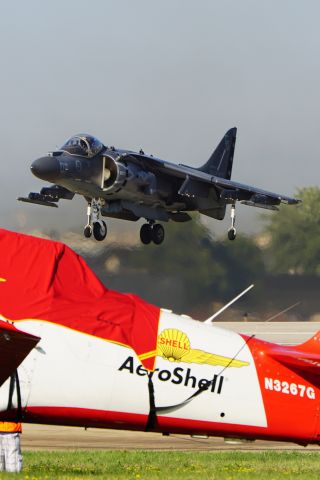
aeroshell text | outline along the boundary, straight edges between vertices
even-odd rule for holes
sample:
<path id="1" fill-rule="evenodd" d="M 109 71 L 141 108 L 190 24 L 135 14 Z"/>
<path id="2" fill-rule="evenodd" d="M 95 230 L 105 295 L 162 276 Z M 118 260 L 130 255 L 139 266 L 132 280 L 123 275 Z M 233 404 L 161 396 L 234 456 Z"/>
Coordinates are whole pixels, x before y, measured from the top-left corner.
<path id="1" fill-rule="evenodd" d="M 208 391 L 218 394 L 221 394 L 224 380 L 224 376 L 215 374 L 211 379 L 201 378 L 200 379 L 193 375 L 191 368 L 176 367 L 172 371 L 164 369 L 160 369 L 156 368 L 153 375 L 153 378 L 157 378 L 163 382 L 169 382 L 176 385 L 182 385 L 190 388 L 198 389 L 207 387 Z M 120 371 L 125 371 L 131 374 L 142 376 L 147 376 L 149 372 L 140 365 L 136 366 L 134 362 L 134 356 L 129 356 L 118 369 Z"/>

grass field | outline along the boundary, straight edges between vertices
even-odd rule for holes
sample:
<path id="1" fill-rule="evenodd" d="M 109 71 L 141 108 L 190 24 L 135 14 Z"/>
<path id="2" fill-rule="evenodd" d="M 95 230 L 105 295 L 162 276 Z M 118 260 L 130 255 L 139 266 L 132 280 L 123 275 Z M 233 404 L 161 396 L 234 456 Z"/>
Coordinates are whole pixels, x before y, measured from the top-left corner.
<path id="1" fill-rule="evenodd" d="M 175 451 L 165 452 L 135 451 L 78 451 L 32 451 L 24 453 L 24 468 L 21 474 L 1 473 L 0 479 L 23 479 L 27 480 L 48 479 L 131 479 L 140 480 L 153 479 L 194 480 L 195 478 L 219 480 L 231 480 L 254 479 L 261 480 L 294 479 L 318 480 L 320 476 L 320 469 L 319 452 L 267 452 L 179 452 Z"/>

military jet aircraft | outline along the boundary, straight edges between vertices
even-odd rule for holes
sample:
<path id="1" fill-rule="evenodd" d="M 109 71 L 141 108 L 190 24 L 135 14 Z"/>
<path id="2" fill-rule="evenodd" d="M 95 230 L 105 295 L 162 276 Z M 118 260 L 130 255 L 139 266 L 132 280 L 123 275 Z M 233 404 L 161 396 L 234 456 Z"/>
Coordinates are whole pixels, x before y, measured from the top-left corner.
<path id="1" fill-rule="evenodd" d="M 193 320 L 156 307 L 133 295 L 107 290 L 82 259 L 63 244 L 0 229 L 0 420 L 50 424 L 214 436 L 243 439 L 264 439 L 295 442 L 303 445 L 320 443 L 319 407 L 320 331 L 302 345 L 283 346 Z"/>
<path id="2" fill-rule="evenodd" d="M 146 154 L 142 150 L 135 152 L 106 146 L 93 136 L 85 134 L 74 135 L 59 150 L 51 152 L 33 162 L 31 166 L 32 173 L 39 178 L 54 183 L 54 185 L 42 188 L 40 193 L 30 193 L 28 197 L 18 197 L 20 201 L 55 207 L 60 199 L 72 199 L 75 194 L 82 195 L 88 203 L 87 214 L 87 223 L 84 229 L 85 238 L 93 235 L 97 241 L 104 240 L 107 234 L 107 227 L 101 216 L 135 221 L 144 217 L 147 221 L 140 229 L 140 237 L 143 244 L 162 244 L 165 234 L 163 226 L 155 221 L 169 221 L 184 222 L 191 219 L 189 212 L 195 211 L 221 221 L 225 216 L 226 205 L 231 203 L 231 226 L 228 232 L 228 238 L 233 241 L 236 237 L 235 218 L 235 208 L 236 200 L 246 205 L 275 210 L 280 203 L 296 204 L 298 200 L 279 194 L 266 191 L 229 180 L 231 176 L 237 129 L 232 127 L 225 135 L 206 163 L 200 168 L 174 164 Z"/>

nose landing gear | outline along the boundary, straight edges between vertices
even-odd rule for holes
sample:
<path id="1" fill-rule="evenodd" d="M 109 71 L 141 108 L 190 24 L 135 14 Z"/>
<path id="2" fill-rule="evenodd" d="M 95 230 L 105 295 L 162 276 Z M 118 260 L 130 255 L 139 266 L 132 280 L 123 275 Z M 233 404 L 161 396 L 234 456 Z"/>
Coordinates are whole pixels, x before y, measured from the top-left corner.
<path id="1" fill-rule="evenodd" d="M 236 236 L 235 219 L 235 204 L 232 204 L 231 207 L 231 226 L 229 230 L 228 231 L 228 239 L 231 240 L 235 240 Z"/>
<path id="2" fill-rule="evenodd" d="M 140 230 L 140 238 L 142 243 L 146 245 L 151 243 L 151 241 L 157 245 L 159 245 L 164 241 L 165 233 L 163 226 L 160 224 L 155 224 L 154 222 L 150 221 L 147 223 L 142 225 L 141 229 Z"/>
<path id="3" fill-rule="evenodd" d="M 97 241 L 101 241 L 105 239 L 107 235 L 107 226 L 104 221 L 100 219 L 101 213 L 101 209 L 102 207 L 100 199 L 92 199 L 92 201 L 88 202 L 87 213 L 87 224 L 84 228 L 84 237 L 89 238 L 93 235 Z"/>
<path id="4" fill-rule="evenodd" d="M 84 235 L 86 238 L 90 238 L 92 235 L 92 226 L 88 224 L 84 228 Z"/>
<path id="5" fill-rule="evenodd" d="M 87 215 L 87 223 L 84 228 L 84 236 L 89 239 L 92 235 L 97 241 L 101 241 L 105 239 L 107 235 L 107 225 L 101 218 L 101 210 L 103 206 L 103 199 L 99 198 L 94 198 L 90 200 L 88 198 Z M 146 245 L 152 242 L 157 245 L 159 245 L 163 243 L 165 236 L 165 232 L 163 226 L 154 222 L 154 220 L 147 220 L 147 222 L 141 226 L 140 235 L 141 242 Z"/>

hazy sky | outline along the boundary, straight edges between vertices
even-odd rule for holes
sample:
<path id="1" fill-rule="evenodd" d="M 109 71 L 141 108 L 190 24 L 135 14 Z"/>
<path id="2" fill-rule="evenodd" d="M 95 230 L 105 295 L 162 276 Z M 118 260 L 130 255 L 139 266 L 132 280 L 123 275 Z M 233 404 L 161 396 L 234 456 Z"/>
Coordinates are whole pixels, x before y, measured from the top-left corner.
<path id="1" fill-rule="evenodd" d="M 296 187 L 319 185 L 320 137 L 320 32 L 319 27 L 320 5 L 319 1 L 271 0 L 192 0 L 90 0 L 34 0 L 9 2 L 0 0 L 0 48 L 1 58 L 0 93 L 0 112 L 2 155 L 0 166 L 1 190 L 0 215 L 2 228 L 27 229 L 41 226 L 59 228 L 77 227 L 81 232 L 86 219 L 85 201 L 68 202 L 62 200 L 59 210 L 17 203 L 16 197 L 41 188 L 44 184 L 31 175 L 29 167 L 32 160 L 59 146 L 74 133 L 85 131 L 94 134 L 107 144 L 127 148 L 144 150 L 171 161 L 200 166 L 208 157 L 227 129 L 234 126 L 239 128 L 232 179 L 286 194 L 294 194 Z M 250 207 L 238 208 L 239 231 L 253 230 L 255 218 Z M 127 223 L 134 233 L 138 236 L 138 225 Z M 214 231 L 220 222 L 208 220 Z M 228 229 L 228 217 L 222 225 Z M 112 221 L 114 228 L 122 222 Z"/>

